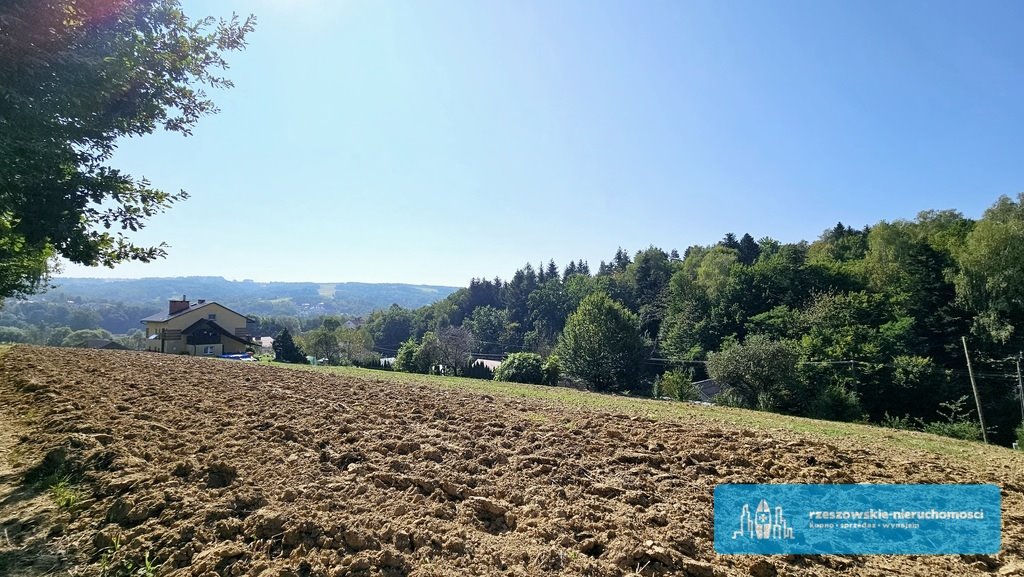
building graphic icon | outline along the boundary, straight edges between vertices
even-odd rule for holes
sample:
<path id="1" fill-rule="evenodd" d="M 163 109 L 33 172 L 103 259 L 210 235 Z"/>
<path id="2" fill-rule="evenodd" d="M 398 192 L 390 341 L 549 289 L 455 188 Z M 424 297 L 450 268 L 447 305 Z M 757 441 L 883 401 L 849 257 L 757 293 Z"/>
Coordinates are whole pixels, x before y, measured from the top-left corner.
<path id="1" fill-rule="evenodd" d="M 787 521 L 783 515 L 783 510 L 781 506 L 777 506 L 773 514 L 769 505 L 765 499 L 761 499 L 753 515 L 751 514 L 749 504 L 744 504 L 741 512 L 739 529 L 732 534 L 733 539 L 743 536 L 750 538 L 762 540 L 767 539 L 794 539 L 793 529 L 789 527 Z"/>

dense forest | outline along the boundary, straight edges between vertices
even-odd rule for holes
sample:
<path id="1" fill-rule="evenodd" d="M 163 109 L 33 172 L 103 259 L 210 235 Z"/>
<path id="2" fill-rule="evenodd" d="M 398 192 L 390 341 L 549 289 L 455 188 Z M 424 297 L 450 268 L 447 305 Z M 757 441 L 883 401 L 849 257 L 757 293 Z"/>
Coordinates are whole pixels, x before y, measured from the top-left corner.
<path id="1" fill-rule="evenodd" d="M 478 279 L 439 302 L 413 310 L 395 306 L 369 315 L 364 331 L 377 350 L 413 371 L 427 366 L 410 362 L 419 347 L 445 345 L 440 335 L 470 332 L 474 358 L 500 358 L 511 353 L 530 352 L 559 359 L 564 375 L 596 389 L 675 396 L 691 394 L 682 383 L 712 377 L 732 387 L 724 403 L 834 420 L 863 420 L 906 428 L 921 428 L 969 438 L 981 438 L 962 338 L 967 338 L 989 440 L 1008 444 L 1024 413 L 1017 382 L 1017 363 L 1024 341 L 1016 328 L 1024 324 L 1024 197 L 1001 197 L 977 222 L 951 210 L 921 212 L 914 221 L 879 222 L 859 229 L 839 223 L 812 242 L 786 243 L 730 233 L 715 244 L 668 251 L 652 246 L 632 254 L 620 248 L 610 260 L 593 267 L 587 262 L 526 264 L 508 279 Z"/>

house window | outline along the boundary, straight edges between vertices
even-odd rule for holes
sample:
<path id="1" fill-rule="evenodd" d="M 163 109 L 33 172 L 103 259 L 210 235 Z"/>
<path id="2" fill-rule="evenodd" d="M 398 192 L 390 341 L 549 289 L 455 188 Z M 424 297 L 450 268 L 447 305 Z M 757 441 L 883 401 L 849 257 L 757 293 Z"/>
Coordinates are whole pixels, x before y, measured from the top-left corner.
<path id="1" fill-rule="evenodd" d="M 211 345 L 208 345 L 203 347 L 203 355 L 213 355 L 215 351 L 215 347 Z"/>
<path id="2" fill-rule="evenodd" d="M 212 314 L 208 314 L 208 320 L 212 320 L 215 321 L 216 319 L 216 314 L 210 313 Z"/>

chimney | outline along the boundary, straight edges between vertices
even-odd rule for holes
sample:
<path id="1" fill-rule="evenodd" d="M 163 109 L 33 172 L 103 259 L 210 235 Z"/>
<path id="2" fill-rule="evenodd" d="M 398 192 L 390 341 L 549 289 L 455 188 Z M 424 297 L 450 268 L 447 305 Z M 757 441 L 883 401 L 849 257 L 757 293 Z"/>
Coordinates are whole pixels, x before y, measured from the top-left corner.
<path id="1" fill-rule="evenodd" d="M 168 315 L 174 315 L 189 309 L 189 301 L 184 299 L 184 294 L 182 300 L 170 300 L 169 302 Z"/>

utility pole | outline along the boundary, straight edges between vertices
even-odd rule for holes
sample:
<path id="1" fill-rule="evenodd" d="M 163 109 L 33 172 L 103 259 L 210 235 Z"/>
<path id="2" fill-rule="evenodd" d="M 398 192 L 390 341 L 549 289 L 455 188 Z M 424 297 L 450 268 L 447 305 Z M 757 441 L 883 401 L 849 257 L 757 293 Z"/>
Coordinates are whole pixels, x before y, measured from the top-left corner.
<path id="1" fill-rule="evenodd" d="M 1024 426 L 1024 380 L 1022 380 L 1021 364 L 1024 357 L 1024 352 L 1019 352 L 1019 355 L 1016 361 L 1017 376 L 1018 384 L 1018 392 L 1020 396 L 1021 408 L 1022 426 Z"/>
<path id="2" fill-rule="evenodd" d="M 984 442 L 988 444 L 987 433 L 983 417 L 980 399 L 974 376 L 966 341 L 966 337 L 962 335 L 962 341 L 964 348 L 971 384 L 975 399 Z"/>

